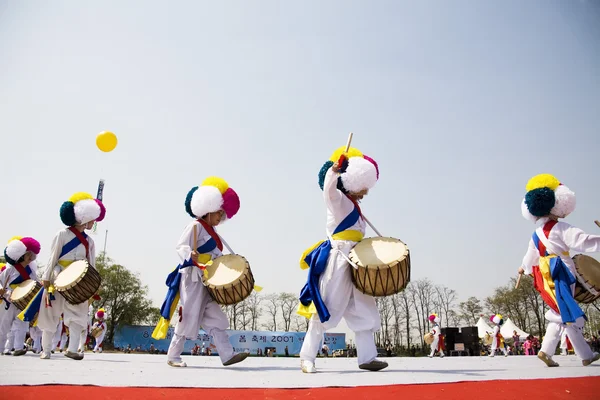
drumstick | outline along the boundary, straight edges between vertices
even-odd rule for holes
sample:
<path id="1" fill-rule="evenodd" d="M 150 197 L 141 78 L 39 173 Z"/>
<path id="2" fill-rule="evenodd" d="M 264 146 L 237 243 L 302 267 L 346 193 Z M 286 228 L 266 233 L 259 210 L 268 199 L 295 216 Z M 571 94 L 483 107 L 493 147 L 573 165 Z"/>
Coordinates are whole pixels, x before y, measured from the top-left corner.
<path id="1" fill-rule="evenodd" d="M 597 226 L 600 227 L 600 221 L 596 220 L 594 221 Z"/>
<path id="2" fill-rule="evenodd" d="M 351 132 L 350 131 L 349 136 L 347 141 L 346 150 L 345 148 L 345 153 L 349 153 L 348 152 L 350 148 L 353 136 L 353 133 Z"/>
<path id="3" fill-rule="evenodd" d="M 220 238 L 224 246 L 228 249 L 231 254 L 236 254 L 227 243 L 221 235 L 219 235 Z"/>
<path id="4" fill-rule="evenodd" d="M 515 287 L 516 290 L 519 286 L 522 275 L 523 274 L 519 274 L 519 275 L 516 282 Z"/>
<path id="5" fill-rule="evenodd" d="M 383 237 L 383 236 L 374 226 L 363 214 L 362 216 L 365 221 L 378 236 Z"/>

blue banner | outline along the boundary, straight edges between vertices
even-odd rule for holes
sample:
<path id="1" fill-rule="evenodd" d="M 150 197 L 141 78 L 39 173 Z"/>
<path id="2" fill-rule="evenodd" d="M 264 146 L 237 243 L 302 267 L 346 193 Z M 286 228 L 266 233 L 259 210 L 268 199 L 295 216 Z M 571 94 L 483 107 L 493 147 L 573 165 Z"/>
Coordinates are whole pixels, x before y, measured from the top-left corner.
<path id="1" fill-rule="evenodd" d="M 241 331 L 227 330 L 230 342 L 236 352 L 249 352 L 256 355 L 259 348 L 265 353 L 267 348 L 275 349 L 275 355 L 284 355 L 286 346 L 290 355 L 295 355 L 299 354 L 306 332 L 282 332 L 260 331 Z M 126 325 L 115 333 L 114 346 L 123 349 L 129 346 L 134 350 L 139 347 L 143 352 L 148 351 L 152 343 L 158 351 L 167 351 L 173 334 L 173 327 L 169 329 L 166 339 L 156 340 L 151 337 L 154 326 L 132 326 Z M 210 348 L 213 354 L 218 354 L 211 336 L 201 329 L 195 340 L 187 340 L 184 349 L 184 353 L 190 353 L 195 346 Z M 329 349 L 330 355 L 333 350 L 346 348 L 344 333 L 325 333 L 325 343 Z"/>

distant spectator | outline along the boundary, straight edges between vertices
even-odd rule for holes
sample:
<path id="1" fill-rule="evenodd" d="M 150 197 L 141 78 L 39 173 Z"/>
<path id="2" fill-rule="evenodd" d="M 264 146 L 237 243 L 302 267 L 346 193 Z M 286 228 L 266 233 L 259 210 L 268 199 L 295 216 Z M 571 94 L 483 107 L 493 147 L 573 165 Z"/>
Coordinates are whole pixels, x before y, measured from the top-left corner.
<path id="1" fill-rule="evenodd" d="M 289 357 L 289 351 L 288 346 L 285 346 L 285 350 L 284 350 L 286 358 L 287 357 Z"/>
<path id="2" fill-rule="evenodd" d="M 149 353 L 151 354 L 155 354 L 156 350 L 154 345 L 153 344 L 152 342 L 149 349 Z"/>

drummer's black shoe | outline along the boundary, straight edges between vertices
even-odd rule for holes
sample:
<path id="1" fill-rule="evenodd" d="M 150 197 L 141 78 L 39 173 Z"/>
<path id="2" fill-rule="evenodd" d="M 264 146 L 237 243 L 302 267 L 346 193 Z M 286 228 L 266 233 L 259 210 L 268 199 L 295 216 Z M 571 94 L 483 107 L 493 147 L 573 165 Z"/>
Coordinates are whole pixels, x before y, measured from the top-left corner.
<path id="1" fill-rule="evenodd" d="M 249 353 L 243 352 L 245 353 L 239 353 L 235 355 L 229 360 L 222 364 L 225 366 L 233 365 L 242 361 L 248 357 Z"/>
<path id="2" fill-rule="evenodd" d="M 19 356 L 24 355 L 28 352 L 27 351 L 26 349 L 19 349 L 21 350 L 17 350 L 13 352 L 13 356 Z"/>
<path id="3" fill-rule="evenodd" d="M 81 360 L 85 357 L 82 354 L 69 352 L 70 351 L 66 351 L 64 355 L 69 358 L 73 359 L 74 360 Z"/>
<path id="4" fill-rule="evenodd" d="M 375 359 L 375 360 L 372 361 L 368 363 L 360 364 L 358 368 L 371 371 L 378 371 L 388 367 L 388 363 L 386 362 Z"/>

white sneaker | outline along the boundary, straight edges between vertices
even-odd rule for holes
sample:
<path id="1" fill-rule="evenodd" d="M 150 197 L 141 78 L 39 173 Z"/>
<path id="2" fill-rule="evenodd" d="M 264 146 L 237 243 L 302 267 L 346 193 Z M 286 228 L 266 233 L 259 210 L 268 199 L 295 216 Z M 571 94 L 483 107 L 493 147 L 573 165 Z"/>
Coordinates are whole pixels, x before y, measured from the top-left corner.
<path id="1" fill-rule="evenodd" d="M 41 359 L 49 359 L 51 358 L 51 354 L 48 352 L 42 352 L 40 358 Z"/>
<path id="2" fill-rule="evenodd" d="M 316 373 L 317 371 L 313 362 L 305 360 L 301 360 L 301 369 L 303 373 Z"/>
<path id="3" fill-rule="evenodd" d="M 185 362 L 181 361 L 170 361 L 170 360 L 167 362 L 169 366 L 176 367 L 187 367 L 187 364 Z"/>

